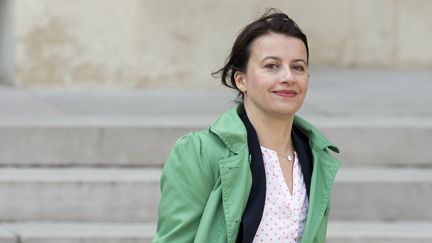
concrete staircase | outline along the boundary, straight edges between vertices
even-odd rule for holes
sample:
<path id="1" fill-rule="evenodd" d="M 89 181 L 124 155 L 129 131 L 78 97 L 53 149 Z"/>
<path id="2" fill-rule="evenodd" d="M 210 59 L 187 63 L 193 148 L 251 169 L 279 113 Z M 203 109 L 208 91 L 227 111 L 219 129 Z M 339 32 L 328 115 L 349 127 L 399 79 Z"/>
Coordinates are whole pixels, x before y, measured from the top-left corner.
<path id="1" fill-rule="evenodd" d="M 96 92 L 88 91 L 25 91 L 0 89 L 0 243 L 11 243 L 150 242 L 154 234 L 159 196 L 159 178 L 164 159 L 175 140 L 185 132 L 205 128 L 221 113 L 232 105 L 233 94 L 225 90 Z M 316 70 L 312 73 L 309 97 L 301 114 L 322 129 L 342 150 L 341 158 L 343 165 L 337 177 L 332 197 L 331 221 L 329 225 L 328 243 L 398 243 L 406 242 L 421 243 L 432 242 L 432 153 L 430 146 L 432 140 L 431 71 L 418 73 L 350 70 Z M 416 84 L 407 95 L 405 90 L 408 78 Z"/>

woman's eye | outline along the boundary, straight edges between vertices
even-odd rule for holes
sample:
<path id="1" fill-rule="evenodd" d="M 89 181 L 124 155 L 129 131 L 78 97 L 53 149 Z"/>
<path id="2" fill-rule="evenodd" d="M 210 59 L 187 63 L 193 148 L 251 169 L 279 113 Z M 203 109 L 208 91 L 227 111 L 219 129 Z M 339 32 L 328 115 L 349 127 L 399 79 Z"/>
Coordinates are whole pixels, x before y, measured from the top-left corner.
<path id="1" fill-rule="evenodd" d="M 265 68 L 272 70 L 277 68 L 279 66 L 276 64 L 268 64 L 264 66 L 266 67 Z"/>
<path id="2" fill-rule="evenodd" d="M 294 66 L 294 68 L 293 66 L 294 70 L 299 71 L 303 71 L 306 69 L 302 66 Z"/>

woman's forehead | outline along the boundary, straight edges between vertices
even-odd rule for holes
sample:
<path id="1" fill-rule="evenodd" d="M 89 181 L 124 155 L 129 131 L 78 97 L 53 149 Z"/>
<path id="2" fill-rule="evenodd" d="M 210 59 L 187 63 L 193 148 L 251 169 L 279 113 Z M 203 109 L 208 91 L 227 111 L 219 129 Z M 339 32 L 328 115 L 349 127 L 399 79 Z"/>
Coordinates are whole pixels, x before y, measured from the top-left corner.
<path id="1" fill-rule="evenodd" d="M 306 62 L 307 54 L 306 48 L 302 40 L 298 39 L 298 38 L 276 33 L 270 33 L 259 37 L 254 40 L 251 45 L 251 58 L 265 59 L 271 57 L 275 59 L 285 59 L 287 58 L 304 59 Z"/>

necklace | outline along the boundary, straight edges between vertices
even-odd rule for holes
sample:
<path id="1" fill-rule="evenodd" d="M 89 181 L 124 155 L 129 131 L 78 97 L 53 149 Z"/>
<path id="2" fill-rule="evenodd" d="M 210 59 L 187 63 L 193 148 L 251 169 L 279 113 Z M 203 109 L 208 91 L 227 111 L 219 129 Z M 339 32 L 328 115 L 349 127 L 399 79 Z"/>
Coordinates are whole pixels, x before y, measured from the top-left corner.
<path id="1" fill-rule="evenodd" d="M 273 149 L 269 149 L 273 151 L 277 154 L 277 155 L 289 161 L 289 162 L 293 162 L 293 161 L 295 157 L 295 152 L 296 151 L 292 150 L 293 151 L 292 156 L 290 152 L 288 155 L 283 155 L 279 153 L 275 150 Z M 265 146 L 264 148 L 266 148 Z"/>
<path id="2" fill-rule="evenodd" d="M 293 157 L 296 157 L 295 156 L 295 153 L 293 153 L 294 156 L 292 156 L 290 155 L 292 154 L 284 155 L 280 154 L 276 152 L 277 155 L 288 160 L 290 162 L 294 161 L 293 160 Z"/>

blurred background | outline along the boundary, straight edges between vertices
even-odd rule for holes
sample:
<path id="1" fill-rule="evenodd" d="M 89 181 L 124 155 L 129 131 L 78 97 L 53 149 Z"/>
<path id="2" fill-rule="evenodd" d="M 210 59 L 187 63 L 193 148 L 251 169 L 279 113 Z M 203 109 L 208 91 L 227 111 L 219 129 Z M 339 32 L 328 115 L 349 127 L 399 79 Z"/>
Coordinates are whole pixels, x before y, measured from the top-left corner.
<path id="1" fill-rule="evenodd" d="M 155 232 L 159 194 L 159 178 L 163 162 L 176 139 L 186 132 L 206 128 L 224 111 L 233 105 L 235 94 L 210 75 L 222 66 L 239 31 L 269 7 L 279 8 L 295 20 L 308 36 L 310 51 L 310 87 L 307 99 L 300 114 L 323 130 L 341 148 L 342 167 L 336 179 L 333 195 L 328 237 L 328 242 L 343 243 L 432 242 L 432 150 L 432 35 L 430 29 L 432 0 L 386 0 L 270 1 L 244 0 L 220 1 L 74 0 L 0 0 L 0 243 L 97 242 L 150 242 Z"/>

